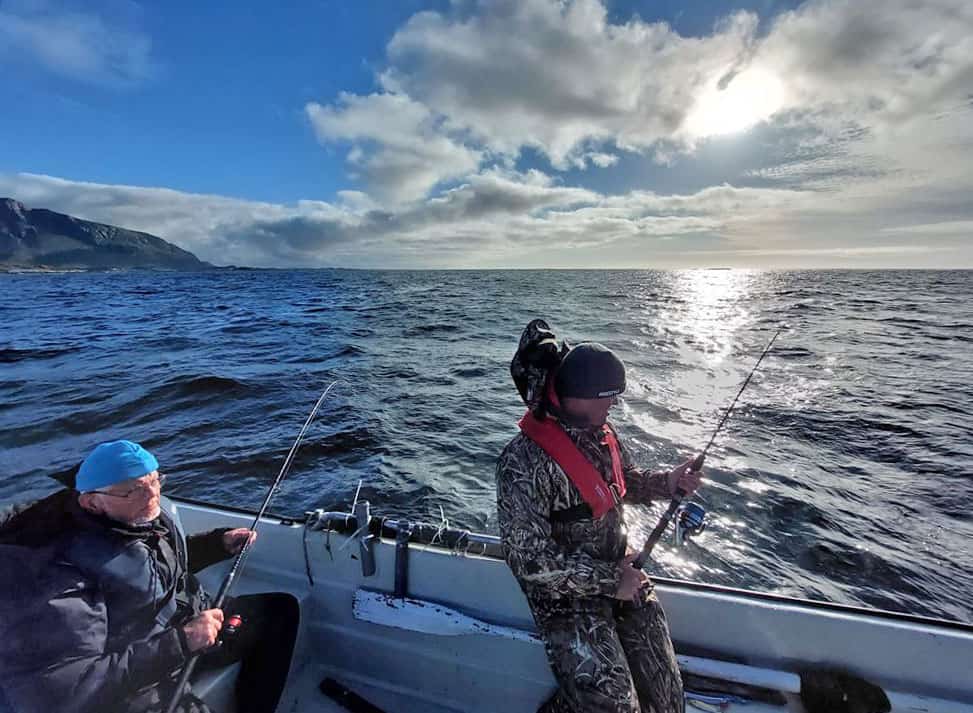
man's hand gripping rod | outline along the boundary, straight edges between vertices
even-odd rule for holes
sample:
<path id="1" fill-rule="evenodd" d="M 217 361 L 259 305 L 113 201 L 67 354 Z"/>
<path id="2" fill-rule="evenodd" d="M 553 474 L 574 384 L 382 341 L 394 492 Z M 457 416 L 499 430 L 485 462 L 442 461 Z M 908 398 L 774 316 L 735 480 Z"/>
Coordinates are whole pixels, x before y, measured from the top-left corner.
<path id="1" fill-rule="evenodd" d="M 250 528 L 251 532 L 255 532 L 272 498 L 290 469 L 296 453 L 304 438 L 311 423 L 330 392 L 339 382 L 335 381 L 330 384 L 320 396 L 307 418 L 285 460 Z M 222 607 L 223 603 L 242 568 L 245 559 L 251 547 L 252 538 L 248 537 L 238 554 L 229 573 L 225 576 L 216 599 L 211 608 L 218 609 Z M 166 713 L 174 713 L 182 696 L 189 678 L 201 654 L 197 653 L 192 656 L 183 669 Z"/>
<path id="2" fill-rule="evenodd" d="M 666 511 L 650 534 L 638 556 L 632 561 L 632 566 L 637 569 L 642 569 L 655 546 L 664 533 L 686 494 L 681 488 L 677 488 L 675 497 L 671 501 Z M 703 466 L 706 455 L 746 387 L 762 361 L 771 349 L 777 337 L 788 326 L 784 325 L 779 328 L 763 351 L 714 431 L 706 446 L 693 462 L 691 467 L 691 471 L 699 471 Z"/>

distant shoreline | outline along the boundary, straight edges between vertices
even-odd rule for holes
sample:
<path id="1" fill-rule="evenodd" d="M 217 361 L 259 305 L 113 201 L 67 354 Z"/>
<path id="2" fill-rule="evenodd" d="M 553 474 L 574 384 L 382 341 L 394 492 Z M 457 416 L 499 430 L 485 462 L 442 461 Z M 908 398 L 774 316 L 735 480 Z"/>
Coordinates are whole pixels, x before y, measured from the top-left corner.
<path id="1" fill-rule="evenodd" d="M 35 266 L 27 267 L 0 265 L 0 274 L 61 274 L 84 273 L 120 273 L 139 272 L 193 275 L 208 272 L 249 271 L 284 272 L 294 271 L 307 272 L 343 271 L 350 272 L 684 272 L 696 271 L 705 272 L 741 271 L 754 272 L 972 272 L 973 267 L 936 268 L 932 267 L 830 267 L 826 268 L 784 267 L 687 267 L 661 268 L 594 268 L 532 267 L 510 268 L 442 268 L 377 267 L 369 268 L 347 267 L 260 267 L 211 265 L 202 269 L 188 270 L 175 268 L 155 267 L 71 268 L 51 268 Z"/>

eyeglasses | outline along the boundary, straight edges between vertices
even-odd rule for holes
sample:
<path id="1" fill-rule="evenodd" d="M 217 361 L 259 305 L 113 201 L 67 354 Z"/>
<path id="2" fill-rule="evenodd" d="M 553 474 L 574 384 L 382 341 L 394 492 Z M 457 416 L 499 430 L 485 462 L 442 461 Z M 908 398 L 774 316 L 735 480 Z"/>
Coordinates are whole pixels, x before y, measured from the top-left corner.
<path id="1" fill-rule="evenodd" d="M 122 494 L 99 490 L 89 491 L 95 493 L 103 495 L 125 499 L 130 498 L 133 494 L 140 493 L 144 494 L 150 492 L 151 486 L 157 483 L 160 489 L 165 482 L 167 477 L 165 473 L 159 473 L 156 478 L 143 484 L 137 485 Z"/>

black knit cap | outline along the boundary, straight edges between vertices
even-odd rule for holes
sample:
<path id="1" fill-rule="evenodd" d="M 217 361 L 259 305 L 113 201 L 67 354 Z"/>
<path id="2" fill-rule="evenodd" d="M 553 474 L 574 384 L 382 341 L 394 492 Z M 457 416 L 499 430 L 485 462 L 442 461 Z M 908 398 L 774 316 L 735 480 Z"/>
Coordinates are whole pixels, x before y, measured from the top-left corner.
<path id="1" fill-rule="evenodd" d="M 614 396 L 623 392 L 626 388 L 624 363 L 610 350 L 598 343 L 587 342 L 576 345 L 563 358 L 555 376 L 555 390 L 559 397 L 569 397 L 587 399 L 605 398 Z"/>

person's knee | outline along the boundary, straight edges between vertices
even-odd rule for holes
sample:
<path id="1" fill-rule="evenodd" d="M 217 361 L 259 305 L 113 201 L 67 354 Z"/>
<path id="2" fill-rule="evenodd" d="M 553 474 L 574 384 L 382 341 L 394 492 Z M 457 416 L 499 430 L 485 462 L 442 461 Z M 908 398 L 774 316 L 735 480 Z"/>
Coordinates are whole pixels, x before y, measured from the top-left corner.
<path id="1" fill-rule="evenodd" d="M 624 652 L 610 641 L 588 642 L 587 646 L 578 646 L 576 641 L 574 646 L 561 650 L 552 665 L 561 687 L 559 694 L 564 703 L 551 709 L 559 711 L 604 711 L 608 713 L 639 713 L 637 695 Z"/>

